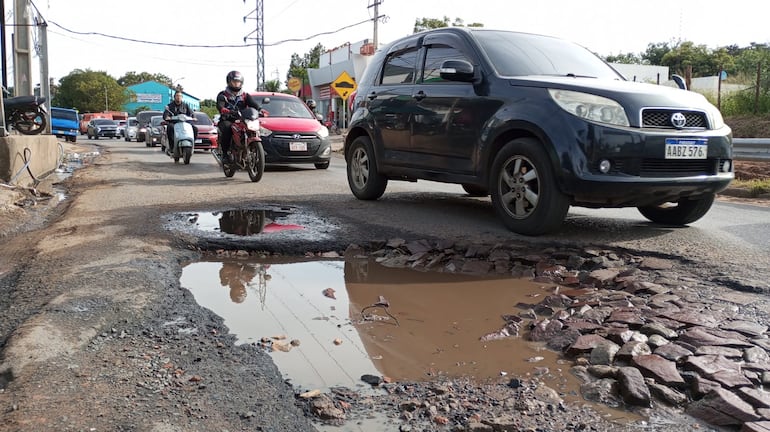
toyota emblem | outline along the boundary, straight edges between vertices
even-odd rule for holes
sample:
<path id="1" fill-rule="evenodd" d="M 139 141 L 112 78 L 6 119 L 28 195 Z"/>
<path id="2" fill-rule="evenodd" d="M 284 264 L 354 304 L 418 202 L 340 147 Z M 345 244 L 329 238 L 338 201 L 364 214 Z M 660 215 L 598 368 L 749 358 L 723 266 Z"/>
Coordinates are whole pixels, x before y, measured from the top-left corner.
<path id="1" fill-rule="evenodd" d="M 675 128 L 680 129 L 684 128 L 686 124 L 686 118 L 684 114 L 680 112 L 679 112 L 672 114 L 671 119 L 670 119 L 672 124 Z"/>
<path id="2" fill-rule="evenodd" d="M 292 137 L 292 139 L 297 140 L 299 140 L 303 137 L 299 134 L 293 134 Z M 684 120 L 682 120 L 682 124 L 684 124 Z"/>

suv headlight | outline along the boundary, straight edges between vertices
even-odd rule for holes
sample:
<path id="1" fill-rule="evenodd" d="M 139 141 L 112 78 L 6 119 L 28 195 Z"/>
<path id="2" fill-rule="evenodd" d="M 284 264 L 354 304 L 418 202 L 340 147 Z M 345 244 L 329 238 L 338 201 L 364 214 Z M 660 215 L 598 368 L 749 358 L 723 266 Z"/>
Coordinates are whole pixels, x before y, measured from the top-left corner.
<path id="1" fill-rule="evenodd" d="M 590 121 L 620 126 L 629 126 L 628 118 L 622 106 L 617 102 L 611 99 L 591 94 L 573 91 L 557 89 L 549 89 L 549 93 L 552 98 L 562 109 L 576 116 Z"/>
<path id="2" fill-rule="evenodd" d="M 719 129 L 725 126 L 725 124 L 721 112 L 716 107 L 712 106 L 709 110 L 709 114 L 711 118 L 712 126 L 713 129 Z"/>

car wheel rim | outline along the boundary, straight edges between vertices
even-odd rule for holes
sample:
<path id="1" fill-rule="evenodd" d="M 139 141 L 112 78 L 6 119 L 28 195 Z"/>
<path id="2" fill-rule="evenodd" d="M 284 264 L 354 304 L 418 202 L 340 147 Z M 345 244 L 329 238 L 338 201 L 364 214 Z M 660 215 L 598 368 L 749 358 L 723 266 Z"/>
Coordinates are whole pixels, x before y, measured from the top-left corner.
<path id="1" fill-rule="evenodd" d="M 530 216 L 535 210 L 539 201 L 540 187 L 540 183 L 538 173 L 535 167 L 529 159 L 523 156 L 516 155 L 506 161 L 500 174 L 499 185 L 501 201 L 506 211 L 512 217 L 518 219 L 524 219 Z"/>
<path id="2" fill-rule="evenodd" d="M 369 177 L 369 161 L 368 156 L 365 150 L 358 148 L 353 154 L 351 162 L 351 167 L 353 182 L 357 188 L 362 189 L 365 187 Z"/>

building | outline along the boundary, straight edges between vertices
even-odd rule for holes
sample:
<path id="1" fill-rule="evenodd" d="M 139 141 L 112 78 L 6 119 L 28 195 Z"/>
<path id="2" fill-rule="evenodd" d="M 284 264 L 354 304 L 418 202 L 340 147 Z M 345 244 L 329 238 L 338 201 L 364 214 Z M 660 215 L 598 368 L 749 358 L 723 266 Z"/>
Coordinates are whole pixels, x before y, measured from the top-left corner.
<path id="1" fill-rule="evenodd" d="M 124 110 L 132 114 L 136 112 L 137 108 L 146 107 L 145 109 L 162 111 L 173 99 L 175 89 L 159 82 L 155 81 L 147 81 L 126 87 L 130 93 L 130 102 L 124 105 Z M 185 102 L 194 110 L 200 110 L 200 100 L 188 94 L 183 92 L 183 102 Z"/>
<path id="2" fill-rule="evenodd" d="M 333 87 L 333 85 L 343 73 L 355 80 L 362 75 L 374 52 L 374 47 L 368 39 L 353 43 L 348 43 L 329 50 L 321 55 L 318 69 L 308 68 L 308 77 L 312 96 L 308 97 L 317 100 L 317 111 L 327 120 L 334 119 L 340 127 L 344 128 L 349 115 L 346 103 L 343 103 L 343 99 Z"/>

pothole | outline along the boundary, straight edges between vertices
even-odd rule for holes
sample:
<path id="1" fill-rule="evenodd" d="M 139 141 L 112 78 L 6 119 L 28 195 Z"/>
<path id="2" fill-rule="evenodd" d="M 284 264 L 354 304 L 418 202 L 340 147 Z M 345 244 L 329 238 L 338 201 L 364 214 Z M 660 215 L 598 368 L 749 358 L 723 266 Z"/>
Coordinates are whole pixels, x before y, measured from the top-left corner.
<path id="1" fill-rule="evenodd" d="M 518 313 L 517 305 L 537 302 L 550 292 L 540 284 L 509 277 L 473 276 L 384 267 L 370 260 L 282 262 L 244 260 L 196 262 L 185 267 L 180 280 L 182 286 L 190 290 L 199 304 L 219 315 L 240 343 L 255 344 L 267 350 L 283 375 L 298 392 L 350 388 L 362 393 L 377 391 L 362 381 L 364 375 L 382 376 L 397 382 L 415 382 L 462 378 L 481 383 L 504 379 L 537 377 L 568 401 L 585 403 L 580 394 L 580 381 L 568 371 L 572 364 L 544 346 L 517 336 L 514 315 Z M 607 416 L 625 422 L 637 419 L 633 414 L 599 405 L 594 406 Z M 375 420 L 369 430 L 378 430 Z"/>

